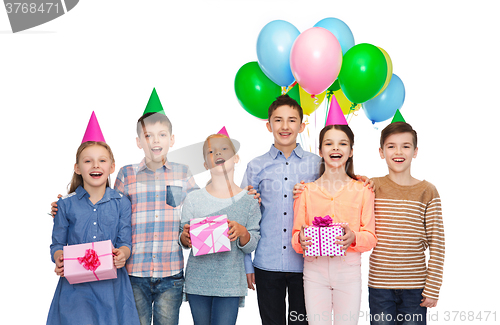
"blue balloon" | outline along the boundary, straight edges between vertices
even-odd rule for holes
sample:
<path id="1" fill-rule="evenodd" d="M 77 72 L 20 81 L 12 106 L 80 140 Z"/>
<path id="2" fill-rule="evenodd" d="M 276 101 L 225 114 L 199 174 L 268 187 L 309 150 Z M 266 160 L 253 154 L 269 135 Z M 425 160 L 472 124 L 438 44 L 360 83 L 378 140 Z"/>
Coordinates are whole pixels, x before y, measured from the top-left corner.
<path id="1" fill-rule="evenodd" d="M 290 52 L 295 39 L 299 36 L 300 32 L 295 26 L 288 22 L 281 20 L 276 20 L 266 24 L 259 34 L 257 42 L 257 52 L 258 62 L 261 69 L 268 78 L 278 85 L 283 87 L 290 86 L 295 80 L 290 67 Z"/>
<path id="2" fill-rule="evenodd" d="M 330 31 L 336 37 L 340 44 L 342 49 L 343 55 L 352 47 L 355 45 L 353 35 L 350 29 L 343 21 L 336 18 L 325 18 L 320 21 L 313 26 L 316 27 L 321 27 L 326 29 Z"/>
<path id="3" fill-rule="evenodd" d="M 401 108 L 404 102 L 405 96 L 405 90 L 404 85 L 400 78 L 397 75 L 393 74 L 389 84 L 385 90 L 378 96 L 362 104 L 363 109 L 368 119 L 372 121 L 372 123 L 384 121 L 394 116 L 396 110 Z"/>

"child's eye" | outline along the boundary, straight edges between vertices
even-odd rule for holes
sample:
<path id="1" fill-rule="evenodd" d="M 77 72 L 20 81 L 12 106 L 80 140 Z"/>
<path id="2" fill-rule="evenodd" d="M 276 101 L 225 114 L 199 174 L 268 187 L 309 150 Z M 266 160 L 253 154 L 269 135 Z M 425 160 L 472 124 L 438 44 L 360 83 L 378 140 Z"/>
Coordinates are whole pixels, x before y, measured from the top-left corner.
<path id="1" fill-rule="evenodd" d="M 149 138 L 151 136 L 149 134 L 145 134 L 145 138 Z"/>

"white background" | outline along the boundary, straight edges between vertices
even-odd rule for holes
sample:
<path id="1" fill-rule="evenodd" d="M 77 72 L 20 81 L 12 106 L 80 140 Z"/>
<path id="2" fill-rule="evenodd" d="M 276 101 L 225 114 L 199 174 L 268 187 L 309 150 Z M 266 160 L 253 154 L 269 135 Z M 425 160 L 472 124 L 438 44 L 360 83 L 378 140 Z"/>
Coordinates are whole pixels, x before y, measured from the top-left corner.
<path id="1" fill-rule="evenodd" d="M 65 193 L 72 174 L 75 152 L 80 143 L 91 112 L 95 111 L 105 137 L 115 154 L 117 167 L 141 161 L 144 152 L 135 146 L 135 122 L 144 109 L 152 89 L 156 87 L 166 112 L 172 121 L 176 141 L 174 149 L 198 142 L 225 125 L 230 135 L 241 142 L 240 158 L 236 179 L 239 184 L 248 160 L 267 151 L 273 140 L 264 123 L 246 113 L 239 104 L 234 93 L 234 75 L 243 64 L 256 60 L 256 39 L 264 24 L 276 19 L 287 20 L 303 32 L 323 18 L 335 17 L 344 21 L 353 32 L 356 44 L 366 42 L 384 48 L 391 57 L 395 73 L 402 79 L 406 89 L 406 99 L 401 114 L 419 133 L 419 154 L 412 166 L 413 176 L 436 184 L 442 198 L 446 241 L 446 255 L 443 284 L 438 307 L 429 311 L 436 324 L 445 323 L 446 312 L 452 317 L 455 310 L 476 315 L 481 311 L 496 311 L 497 322 L 500 318 L 498 306 L 498 211 L 498 135 L 499 111 L 498 100 L 500 67 L 498 35 L 500 26 L 494 1 L 461 2 L 457 1 L 324 1 L 178 1 L 174 4 L 157 1 L 97 1 L 85 0 L 59 19 L 23 32 L 12 35 L 6 12 L 0 9 L 0 104 L 2 125 L 1 194 L 2 217 L 1 244 L 2 251 L 1 278 L 5 283 L 2 287 L 1 323 L 44 324 L 58 278 L 54 273 L 49 251 L 53 219 L 46 214 L 57 193 Z M 380 131 L 388 122 L 372 126 L 361 111 L 350 123 L 356 137 L 354 160 L 356 173 L 373 177 L 387 174 L 385 162 L 379 158 L 377 145 Z M 240 310 L 238 324 L 260 324 L 255 293 L 250 291 L 246 307 Z M 367 312 L 367 252 L 363 258 L 363 281 L 362 312 Z M 188 304 L 182 304 L 181 324 L 192 324 Z M 202 174 L 196 178 L 200 187 L 206 183 L 207 176 Z M 311 142 L 317 137 L 317 131 L 311 122 Z M 359 324 L 368 324 L 364 317 Z"/>

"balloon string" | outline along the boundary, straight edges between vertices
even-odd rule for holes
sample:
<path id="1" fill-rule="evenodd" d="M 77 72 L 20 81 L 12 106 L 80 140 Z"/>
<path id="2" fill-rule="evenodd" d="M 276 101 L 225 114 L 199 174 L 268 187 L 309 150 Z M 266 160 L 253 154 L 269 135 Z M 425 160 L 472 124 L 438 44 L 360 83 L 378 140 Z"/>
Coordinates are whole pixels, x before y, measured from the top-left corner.
<path id="1" fill-rule="evenodd" d="M 284 95 L 288 93 L 296 84 L 297 86 L 297 82 L 295 80 L 290 86 L 286 87 L 283 86 L 281 87 L 282 91 L 282 95 Z"/>
<path id="2" fill-rule="evenodd" d="M 355 114 L 355 110 L 354 109 L 357 105 L 356 103 L 352 103 L 350 107 L 348 115 L 349 119 L 348 125 L 351 121 L 353 116 L 357 116 L 357 114 Z"/>

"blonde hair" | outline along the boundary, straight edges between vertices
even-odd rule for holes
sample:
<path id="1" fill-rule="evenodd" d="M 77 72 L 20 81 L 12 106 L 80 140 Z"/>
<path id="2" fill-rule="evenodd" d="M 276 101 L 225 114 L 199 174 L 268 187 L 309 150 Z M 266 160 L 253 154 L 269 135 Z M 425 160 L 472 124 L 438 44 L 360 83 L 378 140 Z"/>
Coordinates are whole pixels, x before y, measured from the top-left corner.
<path id="1" fill-rule="evenodd" d="M 95 141 L 88 141 L 81 144 L 78 149 L 76 155 L 76 164 L 78 164 L 79 160 L 81 154 L 85 149 L 94 145 L 99 145 L 105 148 L 108 152 L 110 156 L 111 162 L 113 163 L 115 162 L 113 154 L 110 147 L 105 142 Z M 68 185 L 68 193 L 74 192 L 79 185 L 83 186 L 83 180 L 82 176 L 77 174 L 73 171 L 73 176 L 70 183 Z M 110 181 L 109 176 L 105 186 L 110 187 Z"/>
<path id="2" fill-rule="evenodd" d="M 213 134 L 209 136 L 208 136 L 205 141 L 203 147 L 203 156 L 206 163 L 206 155 L 208 148 L 210 140 L 210 139 L 219 138 L 223 138 L 229 140 L 229 142 L 230 146 L 236 156 L 236 149 L 233 143 L 230 138 L 225 135 L 221 134 Z"/>

